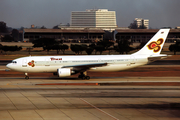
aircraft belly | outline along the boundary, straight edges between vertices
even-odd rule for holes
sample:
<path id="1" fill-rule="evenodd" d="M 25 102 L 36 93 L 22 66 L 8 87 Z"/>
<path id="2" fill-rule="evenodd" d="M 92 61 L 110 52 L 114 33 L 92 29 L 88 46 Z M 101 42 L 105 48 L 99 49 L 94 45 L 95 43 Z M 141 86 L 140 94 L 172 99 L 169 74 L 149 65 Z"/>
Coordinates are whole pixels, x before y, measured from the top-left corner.
<path id="1" fill-rule="evenodd" d="M 106 66 L 94 68 L 93 68 L 88 71 L 99 72 L 109 72 L 120 71 L 132 68 L 137 67 L 145 64 L 143 63 L 144 64 L 140 63 L 138 64 L 114 64 Z"/>
<path id="2" fill-rule="evenodd" d="M 16 69 L 11 68 L 11 70 L 17 71 L 20 72 L 28 72 L 28 68 L 27 67 L 23 68 L 19 67 L 20 68 L 16 67 Z"/>
<path id="3" fill-rule="evenodd" d="M 57 72 L 57 70 L 59 67 L 57 69 L 57 66 L 35 66 L 37 67 L 33 67 L 29 68 L 28 72 Z"/>

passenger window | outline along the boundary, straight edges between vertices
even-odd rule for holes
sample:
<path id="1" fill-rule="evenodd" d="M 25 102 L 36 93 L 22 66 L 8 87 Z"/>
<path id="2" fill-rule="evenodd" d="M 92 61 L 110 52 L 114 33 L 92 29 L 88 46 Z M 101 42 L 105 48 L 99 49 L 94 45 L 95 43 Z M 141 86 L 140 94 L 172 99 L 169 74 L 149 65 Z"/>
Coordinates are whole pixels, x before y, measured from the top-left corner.
<path id="1" fill-rule="evenodd" d="M 17 62 L 18 61 L 13 61 L 11 62 L 16 64 Z"/>

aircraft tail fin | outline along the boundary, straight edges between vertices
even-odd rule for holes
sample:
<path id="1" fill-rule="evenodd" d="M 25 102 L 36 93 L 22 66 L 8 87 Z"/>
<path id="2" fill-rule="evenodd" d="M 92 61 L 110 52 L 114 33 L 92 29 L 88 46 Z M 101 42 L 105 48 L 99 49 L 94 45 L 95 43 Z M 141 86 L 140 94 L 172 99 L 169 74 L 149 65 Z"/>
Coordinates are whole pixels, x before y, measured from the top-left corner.
<path id="1" fill-rule="evenodd" d="M 171 29 L 160 29 L 148 42 L 144 47 L 132 55 L 159 55 L 163 47 L 168 34 L 170 30 Z"/>

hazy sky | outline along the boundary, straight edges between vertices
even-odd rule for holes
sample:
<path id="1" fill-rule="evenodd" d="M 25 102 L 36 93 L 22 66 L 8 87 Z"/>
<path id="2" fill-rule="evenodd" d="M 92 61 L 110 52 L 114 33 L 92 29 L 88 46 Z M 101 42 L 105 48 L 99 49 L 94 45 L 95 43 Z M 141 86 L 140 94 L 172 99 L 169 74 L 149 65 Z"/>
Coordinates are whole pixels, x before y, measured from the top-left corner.
<path id="1" fill-rule="evenodd" d="M 150 20 L 150 27 L 152 28 L 169 27 L 173 27 L 180 26 L 180 0 L 0 0 L 0 21 L 6 22 L 8 27 L 13 27 L 18 28 L 22 26 L 25 27 L 30 27 L 31 24 L 34 24 L 36 26 L 44 26 L 48 28 L 52 28 L 52 27 L 61 23 L 65 24 L 70 23 L 70 19 L 71 11 L 84 11 L 87 9 L 91 9 L 95 8 L 102 9 L 107 9 L 110 11 L 116 11 L 117 23 L 119 27 L 125 27 L 129 26 L 129 24 L 133 22 L 134 18 L 142 18 Z"/>

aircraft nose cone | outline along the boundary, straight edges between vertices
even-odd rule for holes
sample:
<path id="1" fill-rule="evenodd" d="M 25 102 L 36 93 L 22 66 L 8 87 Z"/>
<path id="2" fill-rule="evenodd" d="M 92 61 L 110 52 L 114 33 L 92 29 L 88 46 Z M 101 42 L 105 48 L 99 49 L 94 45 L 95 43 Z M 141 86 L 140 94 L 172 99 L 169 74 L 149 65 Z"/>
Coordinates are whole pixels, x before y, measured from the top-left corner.
<path id="1" fill-rule="evenodd" d="M 11 69 L 11 63 L 10 63 L 5 66 L 10 69 Z"/>

